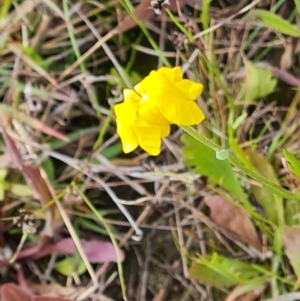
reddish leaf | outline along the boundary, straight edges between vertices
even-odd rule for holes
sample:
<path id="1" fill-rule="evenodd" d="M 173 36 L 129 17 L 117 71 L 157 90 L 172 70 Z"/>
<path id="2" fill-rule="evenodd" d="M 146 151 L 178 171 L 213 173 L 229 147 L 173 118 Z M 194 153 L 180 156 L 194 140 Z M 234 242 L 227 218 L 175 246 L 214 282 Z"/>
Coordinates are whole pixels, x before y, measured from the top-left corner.
<path id="1" fill-rule="evenodd" d="M 232 234 L 242 241 L 251 245 L 260 250 L 262 246 L 258 238 L 258 236 L 254 226 L 250 218 L 247 213 L 224 198 L 218 195 L 214 195 L 205 199 L 205 203 L 210 209 L 210 217 L 214 222 L 216 224 L 226 231 Z"/>
<path id="2" fill-rule="evenodd" d="M 36 258 L 37 254 L 39 254 L 45 250 L 47 250 L 46 254 L 42 256 L 39 257 L 41 257 L 49 255 L 51 253 L 50 249 L 48 252 L 48 250 L 51 245 L 47 244 L 49 245 L 42 246 L 44 247 L 42 249 L 39 245 L 23 250 L 21 250 L 18 254 L 18 259 L 31 257 Z"/>
<path id="3" fill-rule="evenodd" d="M 115 249 L 112 243 L 98 240 L 94 240 L 88 241 L 83 240 L 82 243 L 87 256 L 91 263 L 96 263 L 113 262 L 117 262 L 117 258 Z M 122 261 L 124 260 L 124 254 L 122 250 L 119 250 L 119 256 Z"/>
<path id="4" fill-rule="evenodd" d="M 30 296 L 26 293 L 18 286 L 12 283 L 6 283 L 8 284 L 4 284 L 1 288 L 1 297 L 3 301 L 29 301 L 31 300 Z"/>
<path id="5" fill-rule="evenodd" d="M 98 240 L 90 240 L 92 241 L 81 240 L 82 246 L 90 262 L 95 263 L 113 262 L 117 262 L 116 253 L 112 243 Z M 42 249 L 35 247 L 23 250 L 19 253 L 18 258 L 31 257 L 35 259 L 43 257 L 48 255 L 54 252 L 61 254 L 66 254 L 71 255 L 75 254 L 76 250 L 75 244 L 71 238 L 66 238 L 61 240 L 55 244 L 49 244 L 43 247 Z M 120 249 L 120 257 L 123 262 L 124 259 L 124 252 Z"/>
<path id="6" fill-rule="evenodd" d="M 37 296 L 35 296 L 32 298 L 26 293 L 18 286 L 17 285 L 12 283 L 7 283 L 9 284 L 4 284 L 1 288 L 1 294 L 0 292 L 1 300 L 6 301 L 56 301 L 72 301 L 74 300 L 57 297 Z"/>
<path id="7" fill-rule="evenodd" d="M 6 132 L 4 127 L 2 133 L 6 146 L 11 156 L 19 169 L 22 173 L 28 185 L 31 189 L 35 198 L 41 202 L 41 206 L 44 206 L 48 204 L 48 202 L 52 200 L 54 196 L 51 192 L 51 189 L 45 176 L 42 175 L 42 170 L 37 166 L 30 166 L 26 164 L 23 160 L 22 156 L 15 142 Z M 59 227 L 61 219 L 57 208 L 55 204 L 50 206 L 46 219 L 45 225 L 43 233 L 48 236 L 53 236 L 54 228 Z"/>
<path id="8" fill-rule="evenodd" d="M 47 134 L 57 138 L 68 142 L 70 140 L 66 136 L 47 125 L 43 123 L 37 119 L 27 116 L 26 114 L 20 111 L 14 109 L 13 107 L 0 103 L 0 115 L 5 114 L 4 116 L 6 117 L 6 115 L 10 116 L 22 122 L 24 122 L 30 125 L 30 126 Z"/>

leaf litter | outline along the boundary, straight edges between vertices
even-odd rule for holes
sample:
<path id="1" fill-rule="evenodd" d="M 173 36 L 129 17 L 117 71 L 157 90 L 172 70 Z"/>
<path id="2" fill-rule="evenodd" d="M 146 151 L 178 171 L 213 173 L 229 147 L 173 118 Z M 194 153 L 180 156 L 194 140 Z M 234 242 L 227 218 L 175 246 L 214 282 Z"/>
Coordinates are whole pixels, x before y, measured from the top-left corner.
<path id="1" fill-rule="evenodd" d="M 243 210 L 229 201 L 222 197 L 217 195 L 213 195 L 208 197 L 204 199 L 205 204 L 209 207 L 210 211 L 210 217 L 215 224 L 226 231 L 230 234 L 242 241 L 254 247 L 259 250 L 263 247 L 260 241 L 256 230 L 253 223 L 250 218 L 248 214 Z"/>

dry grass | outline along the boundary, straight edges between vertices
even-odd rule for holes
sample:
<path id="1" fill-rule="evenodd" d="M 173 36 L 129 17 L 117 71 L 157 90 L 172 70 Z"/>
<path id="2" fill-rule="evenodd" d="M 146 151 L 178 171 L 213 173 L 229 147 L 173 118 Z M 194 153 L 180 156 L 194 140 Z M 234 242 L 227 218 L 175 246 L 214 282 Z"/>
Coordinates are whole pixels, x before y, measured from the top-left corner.
<path id="1" fill-rule="evenodd" d="M 51 241 L 71 236 L 83 260 L 86 272 L 81 275 L 74 273 L 67 277 L 55 269 L 56 254 L 40 259 L 16 259 L 17 264 L 1 267 L 0 284 L 15 281 L 37 292 L 43 287 L 50 292 L 81 300 L 122 300 L 126 294 L 129 300 L 145 301 L 214 300 L 298 300 L 296 274 L 287 258 L 298 258 L 298 254 L 282 236 L 289 239 L 285 226 L 297 226 L 299 210 L 297 188 L 300 180 L 291 170 L 282 151 L 287 150 L 299 158 L 299 93 L 292 87 L 299 86 L 299 71 L 298 38 L 285 35 L 255 20 L 248 20 L 245 15 L 257 8 L 264 8 L 294 22 L 298 20 L 297 10 L 291 1 L 239 1 L 213 1 L 211 6 L 184 5 L 178 10 L 153 17 L 138 26 L 123 32 L 128 23 L 121 22 L 131 9 L 119 1 L 69 1 L 37 0 L 6 1 L 0 6 L 0 116 L 1 120 L 0 193 L 0 246 L 3 251 L 3 263 L 8 261 L 22 239 L 26 239 L 23 249 L 33 245 L 43 248 Z M 122 152 L 115 125 L 112 105 L 122 99 L 122 88 L 132 86 L 152 70 L 166 63 L 182 66 L 189 78 L 203 82 L 205 90 L 199 102 L 208 120 L 196 129 L 221 147 L 230 148 L 242 166 L 250 157 L 252 169 L 290 192 L 289 196 L 280 190 L 253 190 L 265 184 L 238 167 L 234 169 L 245 196 L 245 200 L 237 200 L 208 174 L 199 174 L 187 166 L 181 140 L 182 129 L 176 128 L 164 142 L 162 154 L 154 159 L 140 150 L 126 156 Z M 251 264 L 261 273 L 255 286 L 251 281 L 217 288 L 192 274 L 191 266 L 197 263 L 196 254 L 209 255 L 215 253 Z M 259 64 L 279 79 L 274 94 L 245 102 L 245 91 L 250 84 L 246 66 L 248 61 Z M 81 239 L 111 241 L 125 251 L 124 263 L 91 264 L 83 249 Z M 37 233 L 24 233 L 24 221 L 20 209 L 34 215 Z M 264 205 L 265 198 L 279 205 L 278 220 L 272 219 Z M 232 200 L 214 205 L 209 201 L 216 195 Z M 23 232 L 13 221 L 14 216 L 21 221 Z M 240 287 L 246 288 L 242 297 L 235 297 Z M 294 190 L 295 199 L 287 200 Z M 187 31 L 191 42 L 180 29 Z M 297 242 L 298 232 L 293 239 Z"/>

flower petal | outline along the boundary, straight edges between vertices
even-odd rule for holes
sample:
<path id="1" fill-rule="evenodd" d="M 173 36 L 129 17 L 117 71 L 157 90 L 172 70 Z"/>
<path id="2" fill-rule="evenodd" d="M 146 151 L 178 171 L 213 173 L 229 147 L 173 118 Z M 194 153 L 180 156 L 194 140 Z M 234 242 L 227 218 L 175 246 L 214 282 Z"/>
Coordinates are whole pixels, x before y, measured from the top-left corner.
<path id="1" fill-rule="evenodd" d="M 129 103 L 125 103 L 118 104 L 114 106 L 114 110 L 116 115 L 117 131 L 118 135 L 120 136 L 124 153 L 128 153 L 132 151 L 137 148 L 138 144 L 138 140 L 135 132 L 134 125 L 134 124 L 136 120 L 136 110 L 134 106 Z"/>
<path id="2" fill-rule="evenodd" d="M 183 76 L 182 70 L 181 67 L 177 66 L 173 68 L 166 67 L 162 67 L 157 71 L 160 75 L 164 76 L 170 80 L 170 81 L 175 82 L 182 80 Z"/>
<path id="3" fill-rule="evenodd" d="M 117 124 L 117 132 L 120 137 L 122 144 L 122 149 L 125 154 L 129 153 L 135 150 L 138 146 L 138 140 L 136 136 L 134 130 L 133 132 L 132 128 L 122 128 Z"/>
<path id="4" fill-rule="evenodd" d="M 142 100 L 141 96 L 134 90 L 130 89 L 125 89 L 123 90 L 124 102 L 126 103 L 130 103 L 137 111 L 137 109 L 140 104 Z"/>
<path id="5" fill-rule="evenodd" d="M 170 133 L 170 129 L 171 131 L 170 125 L 163 125 L 165 126 L 160 126 L 161 136 L 162 138 L 167 137 Z"/>
<path id="6" fill-rule="evenodd" d="M 206 118 L 203 112 L 196 103 L 197 102 L 183 100 L 180 98 L 167 99 L 169 101 L 161 101 L 159 105 L 160 110 L 164 117 L 171 123 L 184 126 L 195 125 L 200 123 Z"/>
<path id="7" fill-rule="evenodd" d="M 193 101 L 199 97 L 203 90 L 203 85 L 200 83 L 194 82 L 190 80 L 186 79 L 184 79 L 179 82 L 175 84 L 186 94 L 187 98 L 191 101 Z"/>
<path id="8" fill-rule="evenodd" d="M 147 95 L 149 99 L 154 98 L 165 98 L 170 96 L 173 97 L 179 97 L 188 100 L 187 97 L 186 93 L 177 86 L 178 82 L 176 83 L 172 82 L 169 77 L 168 77 L 163 73 L 156 72 L 152 71 L 149 76 L 144 79 L 140 84 L 140 91 L 142 96 Z"/>
<path id="9" fill-rule="evenodd" d="M 169 125 L 169 124 L 168 120 L 166 120 L 160 111 L 158 107 L 158 101 L 156 98 L 152 97 L 152 98 L 142 102 L 137 112 L 138 117 L 142 119 L 148 123 L 148 124 L 161 126 L 164 125 Z"/>
<path id="10" fill-rule="evenodd" d="M 142 149 L 146 151 L 148 153 L 153 156 L 156 156 L 160 153 L 161 149 L 161 132 L 159 127 L 157 126 L 153 126 L 149 125 L 143 121 L 142 120 L 138 120 L 136 124 L 136 131 L 138 139 L 138 143 Z"/>

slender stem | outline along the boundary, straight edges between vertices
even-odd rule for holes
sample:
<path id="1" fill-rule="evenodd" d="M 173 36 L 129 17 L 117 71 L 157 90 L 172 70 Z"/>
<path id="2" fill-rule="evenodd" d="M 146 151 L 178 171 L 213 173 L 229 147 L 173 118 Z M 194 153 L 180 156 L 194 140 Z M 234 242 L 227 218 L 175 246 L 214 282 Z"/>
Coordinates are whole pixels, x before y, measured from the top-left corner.
<path id="1" fill-rule="evenodd" d="M 227 159 L 231 164 L 244 173 L 254 179 L 267 188 L 275 194 L 283 198 L 300 200 L 300 195 L 297 193 L 291 192 L 272 182 L 258 172 L 250 169 L 241 163 L 237 158 L 235 154 L 229 151 L 229 155 Z M 188 126 L 180 126 L 183 130 L 198 141 L 216 152 L 223 148 L 212 141 L 208 138 L 204 136 L 193 128 Z"/>

